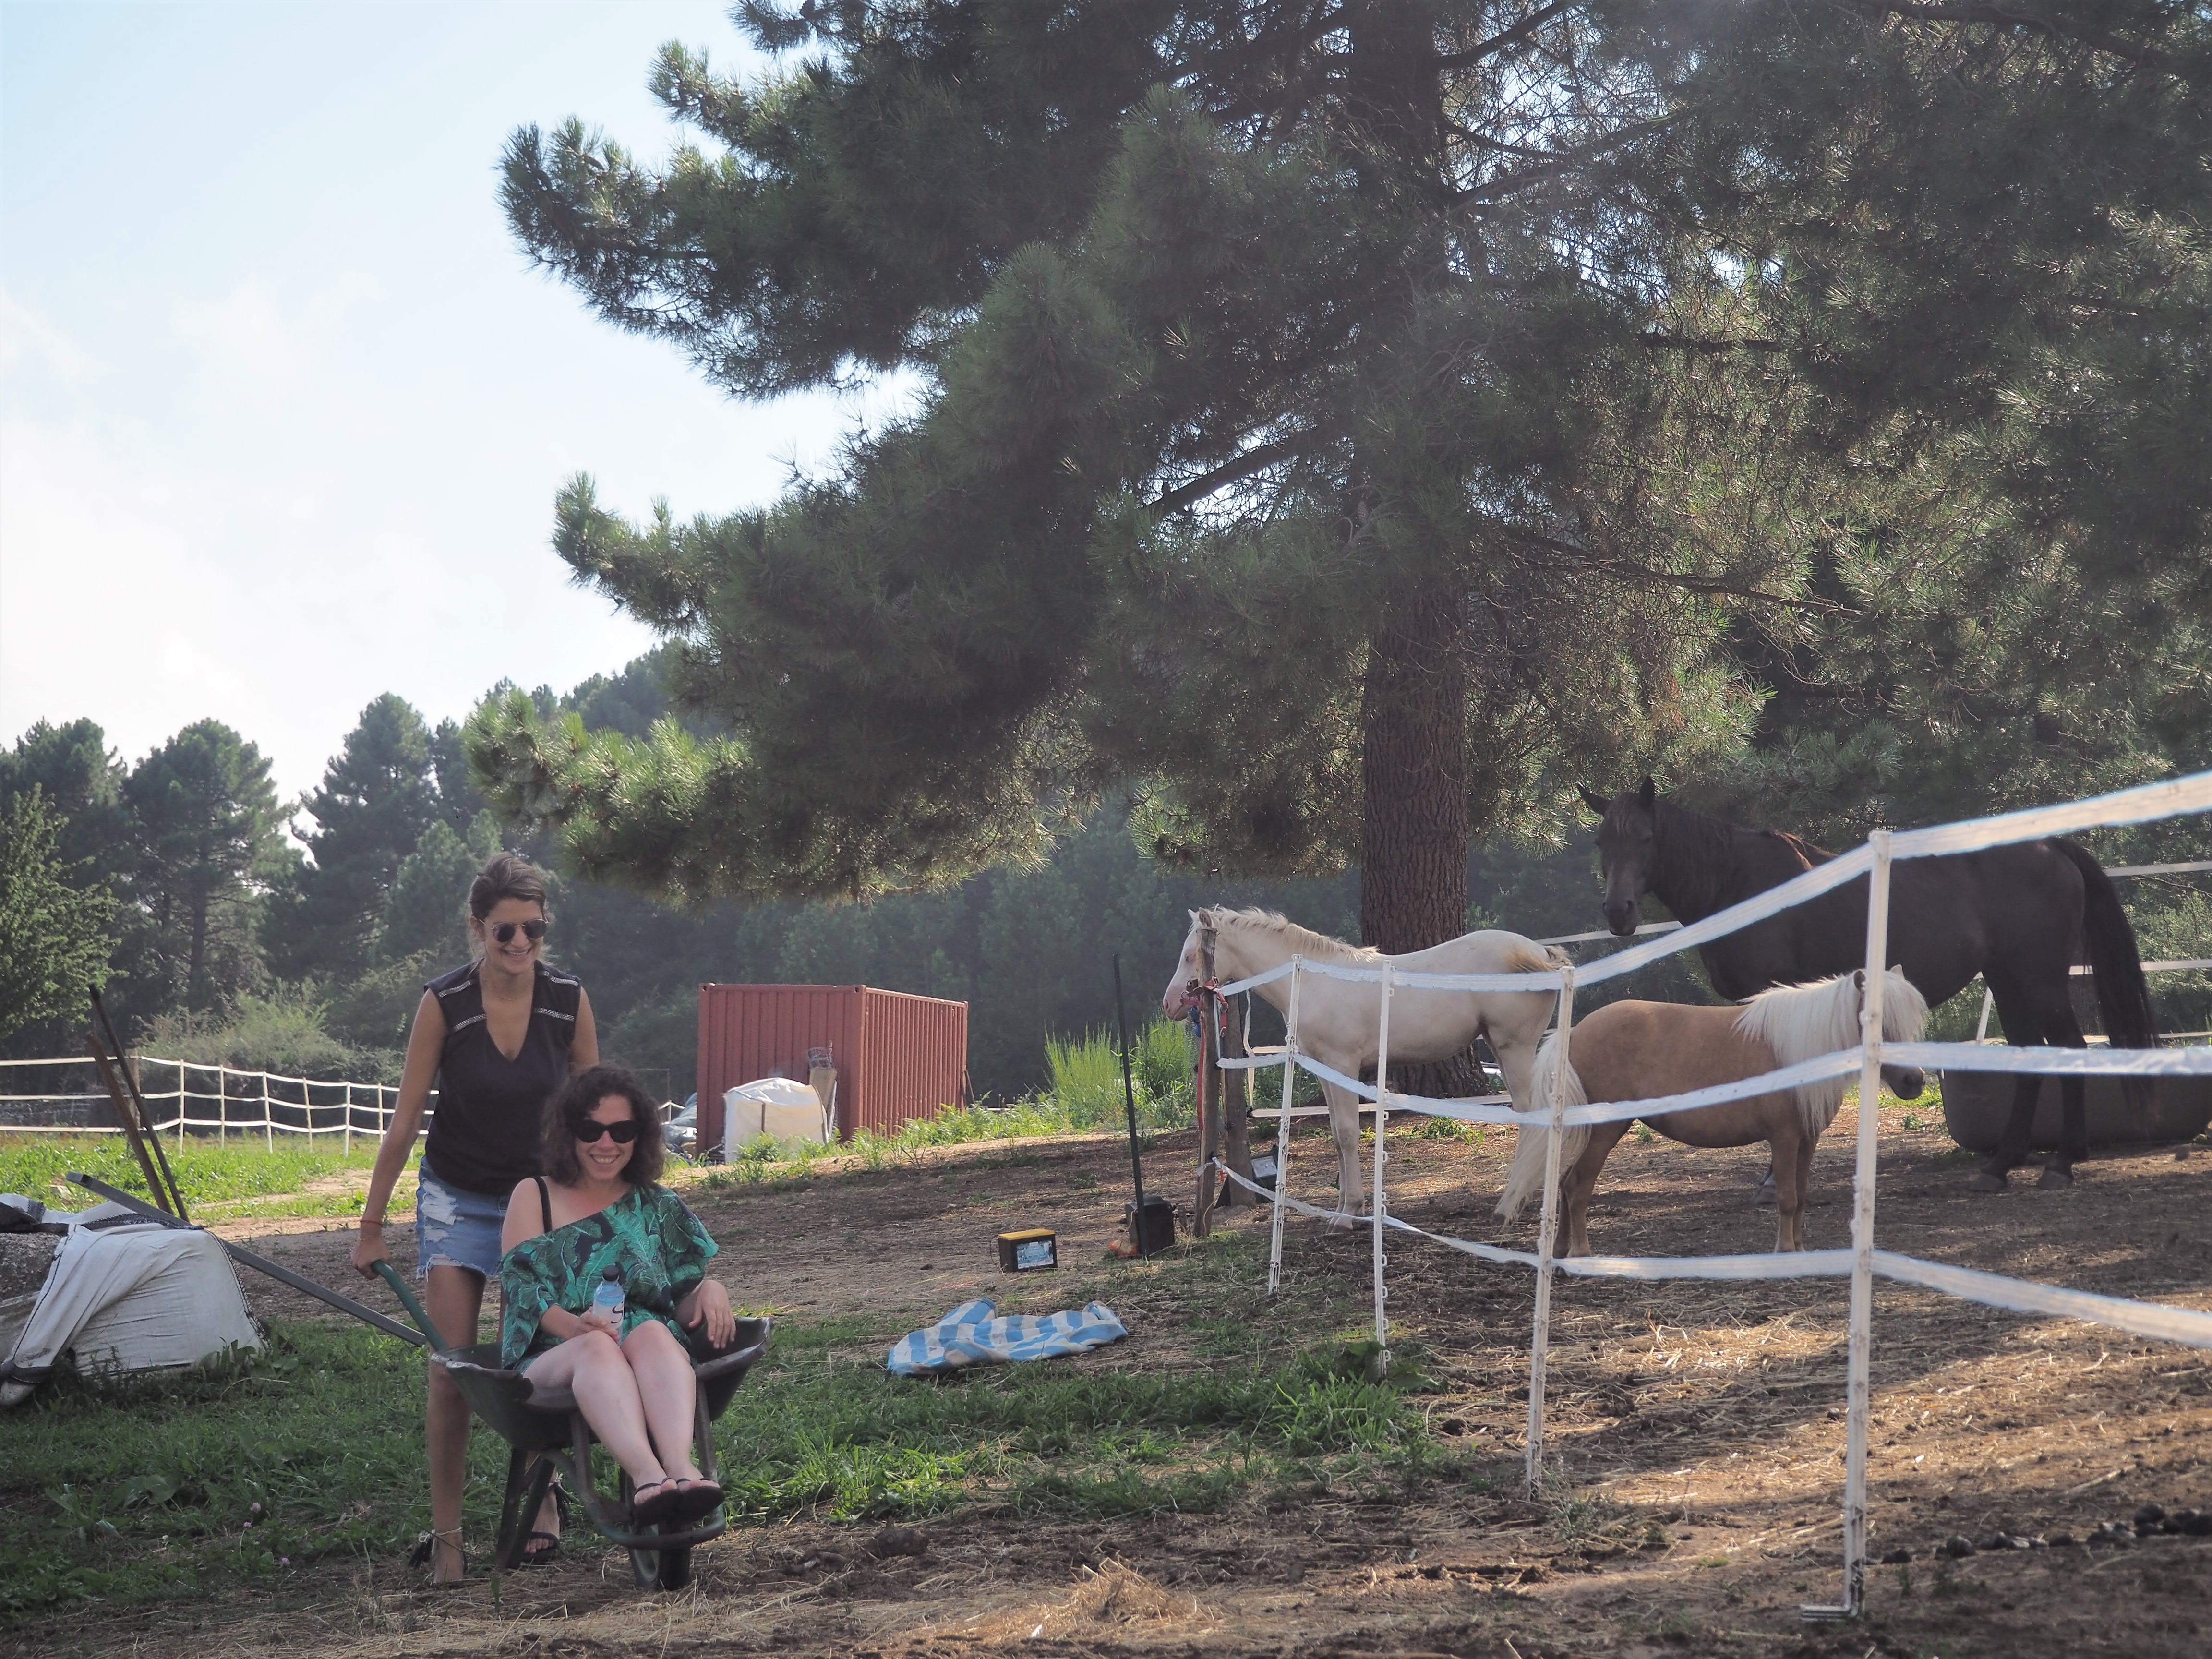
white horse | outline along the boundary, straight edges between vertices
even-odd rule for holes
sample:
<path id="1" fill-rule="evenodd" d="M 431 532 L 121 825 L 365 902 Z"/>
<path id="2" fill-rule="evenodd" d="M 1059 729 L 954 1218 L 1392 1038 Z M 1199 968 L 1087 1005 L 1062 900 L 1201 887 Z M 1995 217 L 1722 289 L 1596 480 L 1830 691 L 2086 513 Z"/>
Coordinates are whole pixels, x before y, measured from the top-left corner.
<path id="1" fill-rule="evenodd" d="M 1200 978 L 1200 934 L 1208 927 L 1215 932 L 1215 975 L 1224 983 L 1260 974 L 1296 957 L 1373 969 L 1388 963 L 1401 972 L 1431 974 L 1513 974 L 1547 971 L 1567 960 L 1515 933 L 1480 930 L 1424 951 L 1391 957 L 1304 928 L 1272 912 L 1214 908 L 1190 911 L 1192 925 L 1161 1006 L 1170 1019 L 1185 1018 Z M 1530 1079 L 1539 1043 L 1558 1002 L 1553 991 L 1478 993 L 1400 987 L 1392 994 L 1390 1055 L 1394 1061 L 1438 1061 L 1457 1055 L 1480 1036 L 1487 1036 L 1516 1106 L 1528 1110 Z M 1299 1051 L 1353 1079 L 1377 1059 L 1381 985 L 1352 981 L 1301 975 L 1296 1040 Z M 1358 1156 L 1358 1097 L 1337 1085 L 1323 1083 L 1339 1161 L 1339 1226 L 1348 1225 L 1363 1189 Z M 1287 975 L 1255 992 L 1288 1018 L 1291 981 Z"/>

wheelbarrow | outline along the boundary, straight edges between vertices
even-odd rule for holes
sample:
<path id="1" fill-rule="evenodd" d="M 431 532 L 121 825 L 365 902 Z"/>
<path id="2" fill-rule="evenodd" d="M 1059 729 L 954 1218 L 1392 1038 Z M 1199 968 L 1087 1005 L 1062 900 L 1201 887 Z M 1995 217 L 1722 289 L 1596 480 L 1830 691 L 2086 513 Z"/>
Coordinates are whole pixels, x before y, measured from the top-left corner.
<path id="1" fill-rule="evenodd" d="M 375 1267 L 419 1329 L 410 1328 L 242 1247 L 218 1239 L 231 1257 L 392 1334 L 429 1348 L 433 1361 L 446 1370 L 475 1412 L 511 1448 L 494 1561 L 502 1570 L 519 1566 L 530 1528 L 556 1473 L 562 1474 L 596 1530 L 611 1543 L 629 1552 L 635 1582 L 641 1589 L 679 1589 L 690 1581 L 692 1549 L 726 1530 L 720 1510 L 703 1523 L 660 1522 L 639 1531 L 629 1520 L 630 1483 L 625 1474 L 611 1504 L 595 1482 L 591 1449 L 596 1438 L 568 1389 L 537 1392 L 524 1373 L 501 1366 L 498 1344 L 447 1346 L 404 1279 L 387 1261 Z M 711 1425 L 726 1411 L 744 1376 L 767 1351 L 773 1327 L 769 1318 L 739 1318 L 730 1346 L 707 1351 L 686 1339 L 696 1362 L 695 1458 L 707 1480 L 717 1478 Z M 73 1173 L 69 1179 L 165 1225 L 201 1231 L 96 1179 Z"/>

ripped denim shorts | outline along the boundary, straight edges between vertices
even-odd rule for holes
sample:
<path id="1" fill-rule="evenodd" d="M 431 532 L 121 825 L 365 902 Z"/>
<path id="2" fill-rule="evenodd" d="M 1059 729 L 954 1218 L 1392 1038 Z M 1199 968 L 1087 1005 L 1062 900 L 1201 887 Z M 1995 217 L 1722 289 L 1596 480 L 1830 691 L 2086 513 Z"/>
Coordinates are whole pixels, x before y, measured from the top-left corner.
<path id="1" fill-rule="evenodd" d="M 416 1216 L 417 1279 L 424 1279 L 433 1266 L 457 1267 L 475 1272 L 488 1280 L 499 1277 L 502 1255 L 501 1239 L 506 1208 L 506 1200 L 448 1186 L 423 1167 L 418 1170 Z"/>

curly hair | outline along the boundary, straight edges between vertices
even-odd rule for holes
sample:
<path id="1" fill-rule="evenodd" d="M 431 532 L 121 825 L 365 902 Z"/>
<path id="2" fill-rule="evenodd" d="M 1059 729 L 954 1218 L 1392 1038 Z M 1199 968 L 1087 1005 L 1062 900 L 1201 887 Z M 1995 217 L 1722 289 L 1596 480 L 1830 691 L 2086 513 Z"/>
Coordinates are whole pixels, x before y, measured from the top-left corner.
<path id="1" fill-rule="evenodd" d="M 658 1108 L 631 1072 L 617 1066 L 595 1066 L 580 1073 L 549 1101 L 544 1121 L 541 1156 L 543 1173 L 550 1180 L 571 1187 L 582 1178 L 576 1138 L 580 1127 L 605 1097 L 617 1095 L 629 1101 L 639 1133 L 631 1145 L 631 1158 L 622 1171 L 622 1180 L 640 1188 L 657 1184 L 664 1169 L 665 1146 Z"/>

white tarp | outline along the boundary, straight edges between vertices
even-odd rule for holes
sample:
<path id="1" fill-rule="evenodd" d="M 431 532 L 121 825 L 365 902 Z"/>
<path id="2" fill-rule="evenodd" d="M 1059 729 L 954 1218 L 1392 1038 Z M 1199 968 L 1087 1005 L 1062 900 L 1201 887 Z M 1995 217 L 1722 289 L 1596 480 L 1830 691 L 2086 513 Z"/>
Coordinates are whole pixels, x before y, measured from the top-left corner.
<path id="1" fill-rule="evenodd" d="M 136 1371 L 189 1366 L 234 1346 L 256 1350 L 262 1346 L 229 1260 L 214 1237 L 149 1223 L 100 1228 L 88 1224 L 129 1213 L 118 1206 L 104 1205 L 70 1217 L 46 1211 L 46 1220 L 70 1222 L 26 1322 L 14 1337 L 0 1366 L 0 1407 L 15 1405 L 27 1397 L 66 1351 L 82 1372 Z"/>
<path id="2" fill-rule="evenodd" d="M 732 1087 L 724 1093 L 726 1156 L 733 1155 L 762 1135 L 780 1142 L 794 1140 L 826 1141 L 830 1137 L 828 1117 L 821 1098 L 809 1084 L 783 1078 L 770 1078 Z"/>

